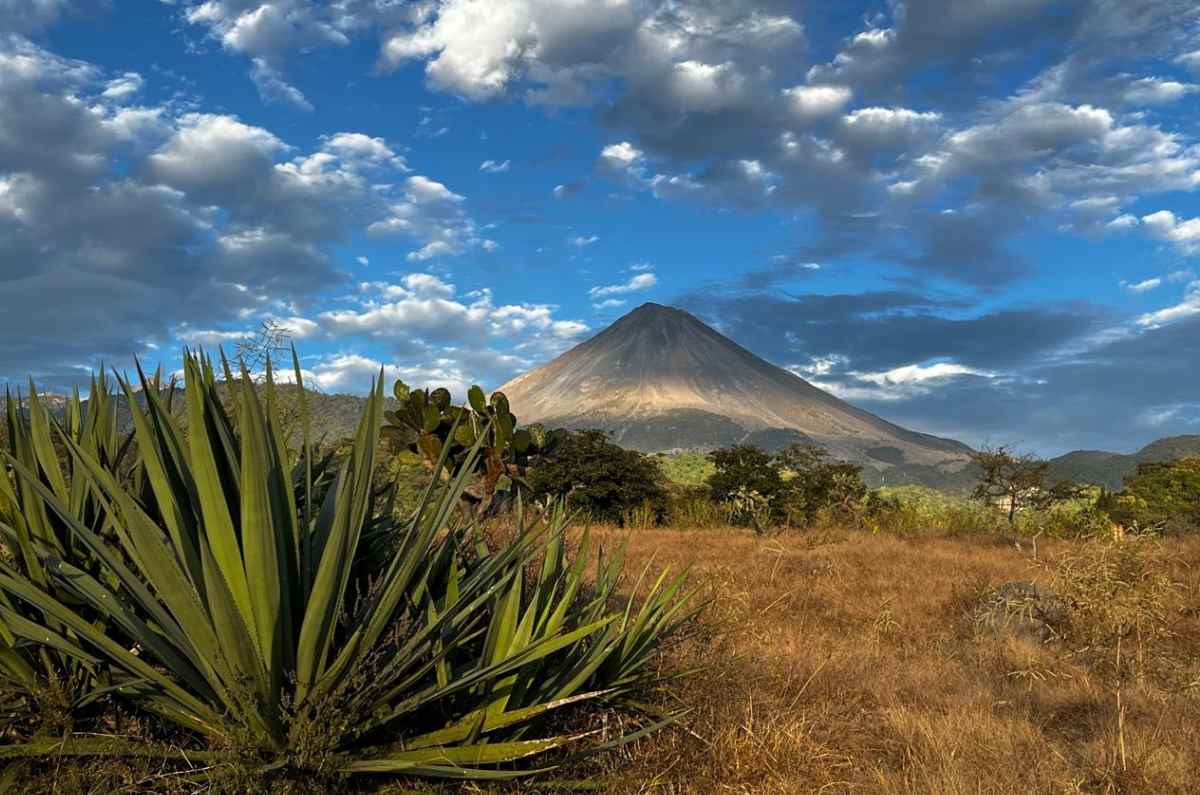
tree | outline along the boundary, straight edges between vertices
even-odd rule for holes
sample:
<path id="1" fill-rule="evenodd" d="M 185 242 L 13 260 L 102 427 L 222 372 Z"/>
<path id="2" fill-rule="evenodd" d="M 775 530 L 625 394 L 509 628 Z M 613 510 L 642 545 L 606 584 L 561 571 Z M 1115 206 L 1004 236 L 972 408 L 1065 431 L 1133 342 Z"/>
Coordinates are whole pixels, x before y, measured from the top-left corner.
<path id="1" fill-rule="evenodd" d="M 741 490 L 756 492 L 767 500 L 774 501 L 783 490 L 783 483 L 776 460 L 769 454 L 751 445 L 740 445 L 713 451 L 708 455 L 716 471 L 706 479 L 714 499 L 720 501 L 730 500 Z"/>
<path id="2" fill-rule="evenodd" d="M 1180 523 L 1192 528 L 1200 527 L 1200 457 L 1189 457 L 1170 462 L 1141 463 L 1134 474 L 1126 478 L 1123 493 L 1103 496 L 1100 505 L 1117 524 L 1147 527 L 1165 527 L 1172 523 Z"/>
<path id="3" fill-rule="evenodd" d="M 980 469 L 979 481 L 971 497 L 993 504 L 998 503 L 1007 510 L 1007 516 L 1010 526 L 1014 525 L 1017 513 L 1024 508 L 1046 509 L 1056 503 L 1080 497 L 1083 491 L 1078 485 L 1063 481 L 1048 487 L 1047 482 L 1049 463 L 1031 455 L 1014 453 L 1008 446 L 1001 446 L 993 449 L 987 448 L 971 453 L 971 459 Z"/>
<path id="4" fill-rule="evenodd" d="M 571 433 L 561 440 L 552 453 L 544 457 L 531 467 L 528 482 L 535 496 L 567 497 L 571 506 L 585 511 L 596 519 L 620 524 L 626 512 L 649 502 L 658 516 L 665 510 L 666 494 L 663 482 L 664 477 L 655 460 L 639 452 L 622 448 L 609 441 L 608 434 L 600 430 L 583 430 Z"/>
<path id="5" fill-rule="evenodd" d="M 790 523 L 811 522 L 821 510 L 832 510 L 843 518 L 853 514 L 867 494 L 867 488 L 861 477 L 861 468 L 847 462 L 827 461 L 828 452 L 813 444 L 794 444 L 777 457 L 778 465 L 791 476 L 784 482 L 783 508 Z"/>
<path id="6" fill-rule="evenodd" d="M 239 366 L 249 371 L 256 380 L 260 382 L 265 378 L 265 372 L 268 361 L 277 366 L 281 362 L 287 362 L 290 356 L 291 332 L 288 326 L 273 318 L 265 318 L 253 335 L 242 338 L 236 345 L 234 360 Z"/>

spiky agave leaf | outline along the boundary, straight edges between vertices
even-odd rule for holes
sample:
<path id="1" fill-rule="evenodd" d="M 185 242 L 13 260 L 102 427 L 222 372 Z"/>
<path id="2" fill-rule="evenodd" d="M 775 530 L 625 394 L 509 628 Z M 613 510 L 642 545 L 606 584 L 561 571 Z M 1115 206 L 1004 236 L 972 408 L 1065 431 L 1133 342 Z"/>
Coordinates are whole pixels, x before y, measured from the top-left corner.
<path id="1" fill-rule="evenodd" d="M 433 479 L 412 518 L 400 524 L 378 505 L 380 494 L 372 482 L 383 405 L 382 379 L 375 385 L 350 450 L 332 478 L 319 487 L 309 428 L 303 428 L 303 449 L 294 468 L 279 415 L 270 367 L 263 392 L 244 374 L 238 383 L 222 362 L 234 416 L 221 403 L 212 362 L 201 354 L 185 355 L 185 416 L 179 416 L 139 369 L 143 400 L 134 402 L 131 383 L 118 379 L 131 405 L 141 487 L 121 476 L 96 446 L 59 427 L 71 466 L 62 479 L 9 455 L 23 508 L 0 530 L 20 539 L 19 525 L 61 530 L 71 543 L 31 543 L 27 568 L 0 567 L 0 619 L 20 605 L 29 617 L 3 623 L 11 644 L 36 644 L 109 669 L 124 696 L 218 743 L 242 742 L 270 768 L 291 764 L 299 737 L 324 718 L 323 764 L 348 772 L 390 771 L 433 776 L 509 776 L 530 768 L 495 769 L 585 739 L 579 735 L 528 737 L 542 716 L 559 708 L 616 695 L 635 686 L 653 641 L 676 626 L 686 603 L 678 581 L 653 593 L 636 617 L 607 608 L 617 577 L 610 567 L 597 597 L 581 600 L 584 559 L 565 559 L 566 512 L 559 506 L 545 516 L 530 516 L 519 506 L 515 538 L 496 549 L 472 547 L 476 528 L 458 521 L 459 505 L 487 433 L 479 433 L 464 459 L 451 463 L 447 444 L 435 465 L 450 477 Z M 368 568 L 376 576 L 366 582 L 355 565 L 366 532 L 396 534 L 390 558 Z M 86 494 L 103 527 L 81 520 L 73 494 Z M 528 590 L 522 572 L 540 556 L 540 575 Z M 28 442 L 46 450 L 50 422 Z M 97 571 L 76 564 L 75 549 L 99 566 Z"/>
<path id="2" fill-rule="evenodd" d="M 9 550 L 5 568 L 66 599 L 71 597 L 46 571 L 46 558 L 67 556 L 75 559 L 81 569 L 103 576 L 101 563 L 80 546 L 70 523 L 61 522 L 48 510 L 39 490 L 48 490 L 76 522 L 103 534 L 112 521 L 85 478 L 76 477 L 75 461 L 55 445 L 56 434 L 85 449 L 109 468 L 135 477 L 139 463 L 131 449 L 131 437 L 120 432 L 110 381 L 102 374 L 92 377 L 86 409 L 77 388 L 66 403 L 61 423 L 49 412 L 31 381 L 27 399 L 6 391 L 7 448 L 0 452 L 0 546 Z M 109 686 L 92 656 L 80 653 L 73 631 L 37 609 L 0 593 L 0 681 L 29 693 L 46 690 L 51 684 L 70 687 L 70 698 L 79 705 L 92 701 Z M 22 635 L 33 633 L 41 638 L 34 644 Z M 16 477 L 16 467 L 24 468 L 29 477 Z"/>

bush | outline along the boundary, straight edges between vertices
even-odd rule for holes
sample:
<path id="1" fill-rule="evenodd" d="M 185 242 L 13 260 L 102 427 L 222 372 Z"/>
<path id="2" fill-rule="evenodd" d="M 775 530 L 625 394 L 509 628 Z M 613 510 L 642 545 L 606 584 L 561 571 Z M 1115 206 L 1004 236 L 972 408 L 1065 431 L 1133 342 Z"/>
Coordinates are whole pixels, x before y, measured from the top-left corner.
<path id="1" fill-rule="evenodd" d="M 705 453 L 692 451 L 673 454 L 657 453 L 655 457 L 669 482 L 686 486 L 703 486 L 714 471 L 714 467 L 709 457 Z"/>
<path id="2" fill-rule="evenodd" d="M 654 459 L 636 451 L 624 449 L 610 442 L 606 432 L 598 430 L 584 430 L 569 434 L 559 442 L 552 455 L 544 457 L 533 467 L 529 476 L 529 484 L 534 496 L 567 499 L 571 508 L 579 510 L 596 522 L 622 523 L 629 512 L 637 510 L 651 510 L 657 522 L 665 511 L 666 497 L 663 476 Z"/>
<path id="3" fill-rule="evenodd" d="M 864 522 L 868 528 L 877 532 L 886 532 L 904 536 L 933 535 L 982 535 L 1003 533 L 1006 527 L 1003 514 L 992 506 L 956 497 L 923 486 L 903 486 L 879 489 L 871 492 L 864 502 Z"/>
<path id="4" fill-rule="evenodd" d="M 650 660 L 658 642 L 690 614 L 682 577 L 662 578 L 638 603 L 614 607 L 621 556 L 600 559 L 595 580 L 585 590 L 586 536 L 574 561 L 566 555 L 565 512 L 560 507 L 538 517 L 518 510 L 509 540 L 491 545 L 457 509 L 484 438 L 482 434 L 458 467 L 448 465 L 448 444 L 416 511 L 400 522 L 373 480 L 383 408 L 382 385 L 372 393 L 347 456 L 332 472 L 333 456 L 313 457 L 307 427 L 298 459 L 288 451 L 269 377 L 261 396 L 246 377 L 233 403 L 236 426 L 221 403 L 211 361 L 187 355 L 184 417 L 175 416 L 160 394 L 142 379 L 144 402 L 130 400 L 138 461 L 128 479 L 100 447 L 32 410 L 38 467 L 11 460 L 12 472 L 0 472 L 10 508 L 0 539 L 12 561 L 0 560 L 0 667 L 4 686 L 20 687 L 32 664 L 50 655 L 75 660 L 94 691 L 127 699 L 137 710 L 183 730 L 178 743 L 207 745 L 162 751 L 165 757 L 211 763 L 207 775 L 296 776 L 320 782 L 362 772 L 445 778 L 510 778 L 523 774 L 522 760 L 568 745 L 591 751 L 628 738 L 596 738 L 588 745 L 550 712 L 606 705 L 658 679 Z M 65 732 L 49 742 L 35 738 L 0 745 L 0 760 L 71 755 L 146 755 L 145 741 L 109 734 Z M 69 448 L 73 469 L 66 475 L 54 469 L 46 439 L 51 428 Z M 371 536 L 395 538 L 385 558 L 361 554 Z"/>
<path id="5" fill-rule="evenodd" d="M 1192 457 L 1169 462 L 1144 463 L 1139 465 L 1135 473 L 1126 479 L 1124 489 L 1119 495 L 1108 494 L 1101 498 L 1101 506 L 1118 524 L 1145 529 L 1191 531 L 1200 528 L 1200 458 Z"/>
<path id="6" fill-rule="evenodd" d="M 822 514 L 832 522 L 854 522 L 860 514 L 868 490 L 861 478 L 861 467 L 849 463 L 828 461 L 826 451 L 813 445 L 793 445 L 779 455 L 778 464 L 788 476 L 784 483 L 781 508 L 790 526 L 812 525 Z"/>
<path id="7" fill-rule="evenodd" d="M 754 492 L 773 503 L 784 488 L 777 462 L 771 455 L 756 447 L 749 445 L 739 445 L 713 451 L 708 455 L 716 470 L 706 479 L 713 499 L 723 502 L 733 499 L 740 491 L 744 493 Z"/>
<path id="8" fill-rule="evenodd" d="M 730 504 L 714 502 L 708 488 L 704 486 L 673 486 L 668 491 L 666 513 L 663 523 L 672 528 L 708 528 L 726 526 L 732 523 Z"/>

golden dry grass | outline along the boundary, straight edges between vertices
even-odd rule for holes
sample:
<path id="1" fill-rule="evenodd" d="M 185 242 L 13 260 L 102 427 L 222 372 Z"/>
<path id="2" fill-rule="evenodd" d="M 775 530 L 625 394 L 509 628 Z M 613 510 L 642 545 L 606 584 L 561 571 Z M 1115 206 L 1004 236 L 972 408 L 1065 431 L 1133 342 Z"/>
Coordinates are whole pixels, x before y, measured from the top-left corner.
<path id="1" fill-rule="evenodd" d="M 739 529 L 622 531 L 594 526 L 591 533 L 610 550 L 628 540 L 629 588 L 642 568 L 687 567 L 710 602 L 700 621 L 664 651 L 663 670 L 703 669 L 656 694 L 662 707 L 689 710 L 680 725 L 559 775 L 560 781 L 526 781 L 504 787 L 474 785 L 440 788 L 387 780 L 358 780 L 351 791 L 393 794 L 420 792 L 564 792 L 561 777 L 598 780 L 603 793 L 716 793 L 937 793 L 981 795 L 987 793 L 1200 793 L 1200 544 L 1200 539 L 1148 543 L 1054 542 L 1040 546 L 1038 559 L 996 538 L 904 538 L 847 531 L 809 531 L 764 538 Z M 172 769 L 152 760 L 124 762 L 60 759 L 19 784 L 24 793 L 203 792 L 207 787 L 180 786 Z M 995 585 L 1028 580 L 1053 589 L 1075 602 L 1071 620 L 1051 642 L 982 626 L 972 618 Z M 315 792 L 301 781 L 270 791 Z"/>
<path id="2" fill-rule="evenodd" d="M 930 538 L 908 540 L 846 532 L 802 533 L 765 539 L 742 531 L 642 530 L 630 535 L 630 568 L 647 562 L 691 567 L 713 601 L 699 631 L 672 650 L 664 663 L 671 667 L 707 666 L 677 687 L 671 703 L 691 710 L 681 730 L 661 733 L 609 760 L 609 791 L 633 793 L 1194 793 L 1200 791 L 1200 620 L 1200 541 L 1143 545 L 1129 554 L 1142 568 L 1133 574 L 1096 564 L 1113 556 L 1107 545 L 1060 542 L 1041 547 L 1038 560 L 997 540 Z M 1050 585 L 1084 601 L 1095 597 L 1097 572 L 1128 580 L 1108 584 L 1124 610 L 1146 613 L 1137 629 L 1107 605 L 1080 604 L 1066 638 L 1049 642 L 979 627 L 969 617 L 989 588 L 1015 579 Z M 1116 629 L 1127 628 L 1121 674 L 1108 662 Z M 600 531 L 613 544 L 619 531 Z"/>

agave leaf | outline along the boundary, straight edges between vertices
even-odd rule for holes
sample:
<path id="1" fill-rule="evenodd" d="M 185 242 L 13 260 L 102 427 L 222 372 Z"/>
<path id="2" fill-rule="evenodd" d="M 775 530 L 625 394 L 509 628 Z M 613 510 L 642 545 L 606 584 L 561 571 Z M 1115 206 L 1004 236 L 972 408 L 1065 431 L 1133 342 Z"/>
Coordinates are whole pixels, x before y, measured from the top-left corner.
<path id="1" fill-rule="evenodd" d="M 64 624 L 104 655 L 109 662 L 131 675 L 154 683 L 182 707 L 187 709 L 207 725 L 216 725 L 220 720 L 206 705 L 175 683 L 172 679 L 127 650 L 108 637 L 103 631 L 27 581 L 0 571 L 0 589 L 36 608 Z"/>
<path id="2" fill-rule="evenodd" d="M 409 771 L 421 774 L 428 768 L 434 766 L 448 769 L 455 768 L 463 769 L 463 779 L 472 777 L 470 768 L 482 765 L 491 765 L 510 762 L 540 754 L 587 737 L 593 733 L 585 733 L 540 740 L 434 747 L 394 753 L 385 759 L 364 759 L 346 763 L 339 768 L 347 773 L 382 772 L 400 772 Z"/>
<path id="3" fill-rule="evenodd" d="M 326 670 L 329 652 L 362 528 L 371 489 L 371 476 L 378 437 L 379 419 L 382 403 L 382 376 L 374 387 L 356 436 L 352 451 L 339 478 L 338 492 L 345 490 L 345 498 L 338 503 L 334 512 L 330 535 L 322 553 L 300 633 L 297 655 L 297 697 L 302 702 Z"/>
<path id="4" fill-rule="evenodd" d="M 242 551 L 237 537 L 229 502 L 236 494 L 222 478 L 222 468 L 217 459 L 218 451 L 225 455 L 224 444 L 219 443 L 215 449 L 212 436 L 217 435 L 212 411 L 207 410 L 203 384 L 211 381 L 211 373 L 206 379 L 194 359 L 185 359 L 185 370 L 188 387 L 185 391 L 189 433 L 190 461 L 204 523 L 208 549 L 201 552 L 206 588 L 212 601 L 219 601 L 221 597 L 212 594 L 213 584 L 218 577 L 224 584 L 245 627 L 253 626 L 254 620 L 248 585 L 242 559 Z M 215 568 L 206 565 L 205 557 L 211 557 Z M 228 639 L 237 629 L 231 628 L 226 633 Z"/>

